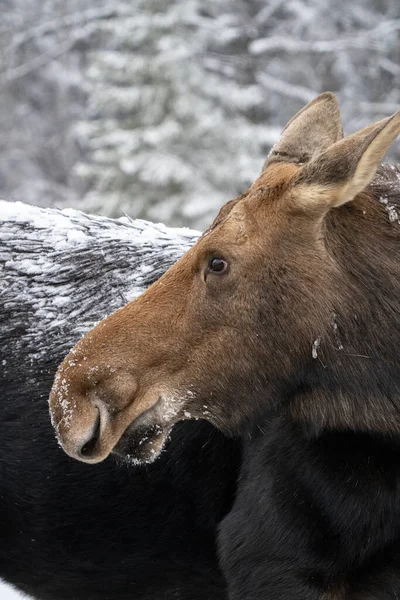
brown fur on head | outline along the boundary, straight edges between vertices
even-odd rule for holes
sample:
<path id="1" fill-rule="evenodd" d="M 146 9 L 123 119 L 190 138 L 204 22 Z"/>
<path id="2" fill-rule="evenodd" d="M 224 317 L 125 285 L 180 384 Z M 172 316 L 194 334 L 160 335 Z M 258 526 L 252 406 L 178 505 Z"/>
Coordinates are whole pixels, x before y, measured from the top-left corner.
<path id="1" fill-rule="evenodd" d="M 400 374 L 389 332 L 398 326 L 399 292 L 398 229 L 390 223 L 384 206 L 378 203 L 372 182 L 383 155 L 400 130 L 399 113 L 343 139 L 337 102 L 333 94 L 326 92 L 304 108 L 290 121 L 266 163 L 262 175 L 246 193 L 222 208 L 214 223 L 191 250 L 141 296 L 100 323 L 79 342 L 59 368 L 50 397 L 52 419 L 62 445 L 73 458 L 97 463 L 112 451 L 139 461 L 151 461 L 159 454 L 174 422 L 187 418 L 205 418 L 226 431 L 241 432 L 264 411 L 279 409 L 315 427 L 343 427 L 397 431 L 400 426 L 398 388 Z"/>

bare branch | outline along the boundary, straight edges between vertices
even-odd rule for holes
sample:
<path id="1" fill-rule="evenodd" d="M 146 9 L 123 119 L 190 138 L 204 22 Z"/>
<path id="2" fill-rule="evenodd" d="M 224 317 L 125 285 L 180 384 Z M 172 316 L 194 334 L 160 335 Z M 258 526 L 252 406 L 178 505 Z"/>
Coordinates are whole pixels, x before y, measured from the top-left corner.
<path id="1" fill-rule="evenodd" d="M 382 45 L 382 40 L 389 34 L 400 29 L 400 19 L 389 20 L 370 30 L 365 31 L 360 34 L 351 37 L 334 40 L 320 41 L 305 41 L 297 39 L 274 36 L 253 41 L 249 46 L 249 50 L 253 55 L 257 55 L 274 52 L 285 52 L 290 54 L 307 53 L 332 53 L 339 52 L 351 49 L 365 49 L 367 42 L 369 48 L 373 47 L 378 50 Z"/>
<path id="2" fill-rule="evenodd" d="M 117 17 L 123 16 L 132 11 L 128 7 L 116 6 L 113 5 L 97 9 L 92 8 L 82 12 L 70 14 L 62 18 L 58 18 L 40 25 L 36 27 L 17 34 L 13 38 L 10 50 L 14 51 L 22 45 L 35 38 L 67 28 L 78 26 L 81 27 L 90 22 Z"/>
<path id="3" fill-rule="evenodd" d="M 58 58 L 65 53 L 72 49 L 77 40 L 76 38 L 59 45 L 56 50 L 50 51 L 39 55 L 25 63 L 14 68 L 6 71 L 0 74 L 5 82 L 9 83 L 18 79 L 20 79 L 37 70 L 45 66 L 52 61 Z"/>
<path id="4" fill-rule="evenodd" d="M 297 99 L 306 103 L 313 99 L 318 93 L 317 91 L 301 86 L 288 83 L 264 73 L 258 75 L 258 80 L 264 88 L 285 96 Z"/>
<path id="5" fill-rule="evenodd" d="M 400 67 L 398 64 L 386 57 L 381 57 L 379 61 L 380 66 L 385 70 L 390 73 L 394 75 L 400 75 Z"/>
<path id="6" fill-rule="evenodd" d="M 381 113 L 385 115 L 389 114 L 394 113 L 400 110 L 400 103 L 380 102 L 363 102 L 363 101 L 359 103 L 360 108 L 368 112 L 373 113 L 377 113 L 375 114 Z"/>
<path id="7" fill-rule="evenodd" d="M 285 2 L 285 0 L 274 0 L 262 8 L 257 15 L 256 18 L 257 23 L 261 23 L 266 24 L 272 16 L 276 10 L 280 8 Z"/>

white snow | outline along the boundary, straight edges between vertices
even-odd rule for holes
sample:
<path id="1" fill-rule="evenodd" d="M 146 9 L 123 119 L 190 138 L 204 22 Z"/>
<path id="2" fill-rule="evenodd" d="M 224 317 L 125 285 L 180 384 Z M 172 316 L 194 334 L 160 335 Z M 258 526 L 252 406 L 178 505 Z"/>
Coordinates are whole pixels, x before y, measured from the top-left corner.
<path id="1" fill-rule="evenodd" d="M 388 198 L 384 196 L 379 197 L 379 202 L 385 206 L 388 216 L 390 222 L 392 223 L 396 223 L 400 224 L 400 216 L 396 207 L 390 204 L 389 204 Z"/>
<path id="2" fill-rule="evenodd" d="M 318 356 L 318 349 L 320 346 L 321 342 L 321 338 L 319 337 L 315 339 L 312 346 L 312 355 L 313 359 L 316 359 Z"/>
<path id="3" fill-rule="evenodd" d="M 0 581 L 0 596 L 1 600 L 20 600 L 23 598 L 27 598 L 27 596 L 23 596 L 13 588 L 10 586 Z"/>

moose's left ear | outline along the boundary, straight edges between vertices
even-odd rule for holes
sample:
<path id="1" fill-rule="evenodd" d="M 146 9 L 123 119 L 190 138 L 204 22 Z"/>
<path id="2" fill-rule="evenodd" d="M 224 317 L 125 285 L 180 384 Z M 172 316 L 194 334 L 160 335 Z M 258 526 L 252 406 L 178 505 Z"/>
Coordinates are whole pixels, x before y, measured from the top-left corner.
<path id="1" fill-rule="evenodd" d="M 328 209 L 332 207 L 336 207 L 350 201 L 372 181 L 385 154 L 394 140 L 400 132 L 400 111 L 394 115 L 369 126 L 337 142 L 303 167 L 294 180 L 295 188 L 295 200 L 304 207 Z"/>
<path id="2" fill-rule="evenodd" d="M 338 141 L 343 138 L 343 134 L 338 102 L 335 95 L 331 92 L 324 92 L 310 102 L 291 118 L 285 127 L 279 139 L 272 149 L 263 167 L 264 172 L 272 163 L 283 162 L 297 164 L 306 163 Z"/>

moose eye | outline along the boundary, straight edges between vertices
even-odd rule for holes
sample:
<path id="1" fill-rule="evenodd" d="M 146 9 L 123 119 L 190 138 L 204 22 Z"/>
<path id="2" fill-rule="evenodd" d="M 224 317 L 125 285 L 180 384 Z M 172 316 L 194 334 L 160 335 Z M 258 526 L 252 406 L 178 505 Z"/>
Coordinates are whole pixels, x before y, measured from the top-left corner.
<path id="1" fill-rule="evenodd" d="M 220 274 L 221 274 L 227 271 L 228 265 L 227 261 L 221 258 L 219 258 L 215 257 L 210 260 L 208 268 L 210 272 Z"/>

